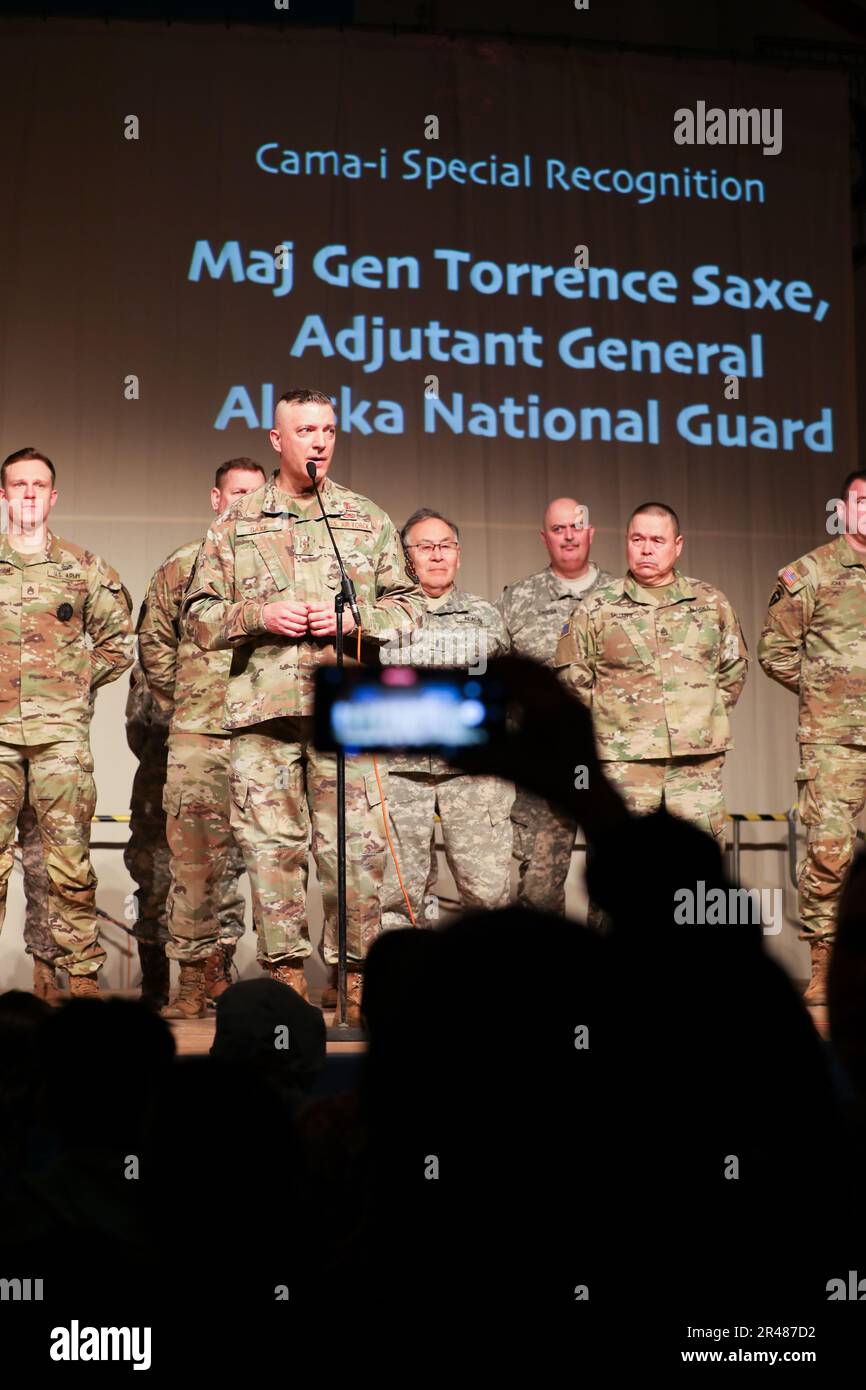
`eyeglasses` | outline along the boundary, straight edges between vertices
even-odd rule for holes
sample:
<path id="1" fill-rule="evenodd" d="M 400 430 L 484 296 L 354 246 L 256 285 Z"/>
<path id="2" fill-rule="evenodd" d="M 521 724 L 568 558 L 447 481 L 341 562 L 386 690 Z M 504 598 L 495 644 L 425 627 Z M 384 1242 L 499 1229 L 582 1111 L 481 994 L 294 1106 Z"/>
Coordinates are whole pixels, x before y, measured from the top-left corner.
<path id="1" fill-rule="evenodd" d="M 459 542 L 452 541 L 436 542 L 424 541 L 404 547 L 407 549 L 416 549 L 420 551 L 424 554 L 431 554 L 437 549 L 441 550 L 444 554 L 449 554 L 455 552 L 459 549 Z"/>

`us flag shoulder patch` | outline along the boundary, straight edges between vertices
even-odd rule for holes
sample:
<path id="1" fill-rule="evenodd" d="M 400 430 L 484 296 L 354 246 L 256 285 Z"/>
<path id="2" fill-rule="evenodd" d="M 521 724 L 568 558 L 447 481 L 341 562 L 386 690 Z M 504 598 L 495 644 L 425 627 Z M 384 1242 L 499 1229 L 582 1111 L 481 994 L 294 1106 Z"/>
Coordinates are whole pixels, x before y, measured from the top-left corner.
<path id="1" fill-rule="evenodd" d="M 799 576 L 792 566 L 787 566 L 780 573 L 780 577 L 789 587 L 798 581 Z"/>

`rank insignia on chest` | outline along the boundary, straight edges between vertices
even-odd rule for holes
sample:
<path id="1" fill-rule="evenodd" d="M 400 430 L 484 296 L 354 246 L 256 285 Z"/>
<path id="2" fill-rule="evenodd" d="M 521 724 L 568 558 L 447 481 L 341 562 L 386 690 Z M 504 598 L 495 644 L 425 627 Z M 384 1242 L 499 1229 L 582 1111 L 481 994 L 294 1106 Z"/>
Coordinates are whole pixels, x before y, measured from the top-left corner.
<path id="1" fill-rule="evenodd" d="M 22 594 L 25 599 L 37 598 L 39 594 L 39 585 L 32 582 L 27 582 L 23 584 Z"/>

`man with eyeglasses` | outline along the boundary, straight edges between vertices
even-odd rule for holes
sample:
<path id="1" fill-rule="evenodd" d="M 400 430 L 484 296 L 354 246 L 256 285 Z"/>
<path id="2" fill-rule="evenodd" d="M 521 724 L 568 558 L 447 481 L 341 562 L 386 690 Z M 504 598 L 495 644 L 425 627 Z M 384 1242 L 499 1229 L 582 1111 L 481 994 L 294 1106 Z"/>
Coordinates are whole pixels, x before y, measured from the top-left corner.
<path id="1" fill-rule="evenodd" d="M 408 897 L 417 926 L 428 925 L 438 916 L 430 891 L 436 879 L 435 816 L 439 816 L 447 861 L 463 907 L 490 909 L 505 905 L 510 897 L 511 809 L 515 789 L 497 778 L 473 776 L 458 772 L 440 756 L 408 754 L 390 758 L 388 803 L 393 843 L 406 896 L 401 888 L 392 856 L 386 856 L 382 906 L 382 929 L 409 926 L 411 922 L 406 903 Z M 482 674 L 488 660 L 507 651 L 507 637 L 500 613 L 491 602 L 456 587 L 455 578 L 461 562 L 458 526 L 431 508 L 418 509 L 400 531 L 404 549 L 426 599 L 425 623 L 400 642 L 386 643 L 379 651 L 383 664 L 408 664 L 426 667 L 458 667 Z"/>
<path id="2" fill-rule="evenodd" d="M 589 559 L 594 529 L 589 523 L 588 509 L 572 498 L 560 498 L 550 502 L 544 516 L 541 536 L 551 561 L 546 568 L 506 587 L 499 601 L 512 652 L 552 666 L 561 630 L 572 614 L 594 591 L 614 578 Z M 513 853 L 518 862 L 518 903 L 528 908 L 565 915 L 565 888 L 578 824 L 533 794 L 519 790 L 512 811 Z"/>

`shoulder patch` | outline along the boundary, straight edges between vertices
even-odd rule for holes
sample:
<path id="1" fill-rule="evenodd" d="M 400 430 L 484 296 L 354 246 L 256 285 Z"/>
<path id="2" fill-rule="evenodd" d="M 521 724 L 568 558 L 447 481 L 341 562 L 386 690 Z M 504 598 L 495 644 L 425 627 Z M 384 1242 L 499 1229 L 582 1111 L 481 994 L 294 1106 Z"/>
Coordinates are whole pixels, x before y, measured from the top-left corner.
<path id="1" fill-rule="evenodd" d="M 770 598 L 768 606 L 771 607 L 781 600 L 784 590 L 782 584 L 778 584 L 775 588 Z"/>
<path id="2" fill-rule="evenodd" d="M 799 562 L 787 566 L 779 572 L 779 578 L 789 593 L 796 593 L 808 577 L 805 567 Z"/>
<path id="3" fill-rule="evenodd" d="M 567 620 L 563 625 L 561 629 L 561 636 L 566 636 L 568 633 L 570 625 L 570 620 Z"/>

